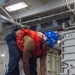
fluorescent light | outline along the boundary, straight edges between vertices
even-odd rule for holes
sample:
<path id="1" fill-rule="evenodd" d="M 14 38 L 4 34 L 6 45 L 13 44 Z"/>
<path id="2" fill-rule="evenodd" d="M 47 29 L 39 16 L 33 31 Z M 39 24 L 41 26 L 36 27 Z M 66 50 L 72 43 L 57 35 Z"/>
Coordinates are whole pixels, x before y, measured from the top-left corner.
<path id="1" fill-rule="evenodd" d="M 28 7 L 28 5 L 27 4 L 23 2 L 21 2 L 8 6 L 6 6 L 5 9 L 10 12 L 13 11 L 14 11 L 24 8 Z"/>

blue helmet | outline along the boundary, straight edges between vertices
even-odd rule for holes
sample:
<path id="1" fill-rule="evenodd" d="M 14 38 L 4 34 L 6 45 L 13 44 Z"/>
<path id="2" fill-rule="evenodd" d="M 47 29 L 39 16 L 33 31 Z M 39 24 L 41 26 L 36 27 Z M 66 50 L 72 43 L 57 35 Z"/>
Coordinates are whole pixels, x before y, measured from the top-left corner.
<path id="1" fill-rule="evenodd" d="M 52 31 L 48 31 L 46 32 L 45 33 L 46 38 L 47 36 L 47 40 L 51 48 L 54 48 L 55 44 L 56 45 L 58 41 L 58 36 L 56 32 Z"/>

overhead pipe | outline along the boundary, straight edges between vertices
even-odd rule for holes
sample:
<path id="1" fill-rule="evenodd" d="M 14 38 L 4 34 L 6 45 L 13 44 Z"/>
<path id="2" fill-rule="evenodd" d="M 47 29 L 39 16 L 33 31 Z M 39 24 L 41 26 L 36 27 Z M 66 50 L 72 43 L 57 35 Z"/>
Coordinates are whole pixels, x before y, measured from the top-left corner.
<path id="1" fill-rule="evenodd" d="M 0 18 L 5 20 L 9 22 L 14 24 L 15 27 L 15 25 L 21 27 L 25 27 L 29 28 L 29 26 L 25 25 L 21 25 L 21 24 L 15 21 L 11 20 L 11 19 L 4 16 L 0 14 Z"/>
<path id="2" fill-rule="evenodd" d="M 72 7 L 69 6 L 69 4 L 68 0 L 65 0 L 67 6 L 70 11 L 74 13 L 74 10 L 70 8 Z"/>
<path id="3" fill-rule="evenodd" d="M 1 5 L 0 7 L 6 14 L 10 19 L 14 21 L 14 20 L 6 11 Z"/>
<path id="4" fill-rule="evenodd" d="M 40 22 L 40 20 L 52 17 L 64 14 L 65 13 L 71 12 L 68 10 L 68 11 L 62 12 L 55 14 L 49 15 L 47 16 L 34 19 L 28 21 L 22 22 L 22 24 L 32 22 L 39 20 Z M 75 10 L 75 9 L 74 8 L 74 10 Z"/>

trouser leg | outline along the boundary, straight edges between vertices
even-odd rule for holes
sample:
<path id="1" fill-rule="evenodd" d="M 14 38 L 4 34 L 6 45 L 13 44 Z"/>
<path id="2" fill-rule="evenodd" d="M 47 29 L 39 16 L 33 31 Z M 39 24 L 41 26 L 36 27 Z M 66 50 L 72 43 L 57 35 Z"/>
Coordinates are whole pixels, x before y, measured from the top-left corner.
<path id="1" fill-rule="evenodd" d="M 9 58 L 8 71 L 6 74 L 7 75 L 19 75 L 19 71 L 18 64 L 20 57 L 20 53 L 16 44 L 15 41 L 11 41 L 7 43 L 9 50 Z"/>
<path id="2" fill-rule="evenodd" d="M 29 62 L 30 66 L 30 75 L 37 75 L 36 66 L 37 68 L 36 59 L 36 58 L 31 57 Z"/>

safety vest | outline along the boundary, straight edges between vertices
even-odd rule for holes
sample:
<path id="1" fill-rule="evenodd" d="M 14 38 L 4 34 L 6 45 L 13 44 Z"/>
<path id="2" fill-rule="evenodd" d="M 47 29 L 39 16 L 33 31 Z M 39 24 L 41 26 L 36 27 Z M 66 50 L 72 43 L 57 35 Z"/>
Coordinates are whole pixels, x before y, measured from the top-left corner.
<path id="1" fill-rule="evenodd" d="M 34 43 L 34 47 L 32 51 L 31 52 L 32 55 L 36 57 L 43 56 L 45 52 L 42 50 L 41 49 L 41 42 L 43 39 L 44 34 L 40 32 L 36 32 L 31 30 L 22 28 L 18 35 L 17 34 L 16 42 L 17 40 L 17 45 L 21 52 L 22 51 L 24 50 L 24 36 L 27 35 L 33 39 Z"/>

